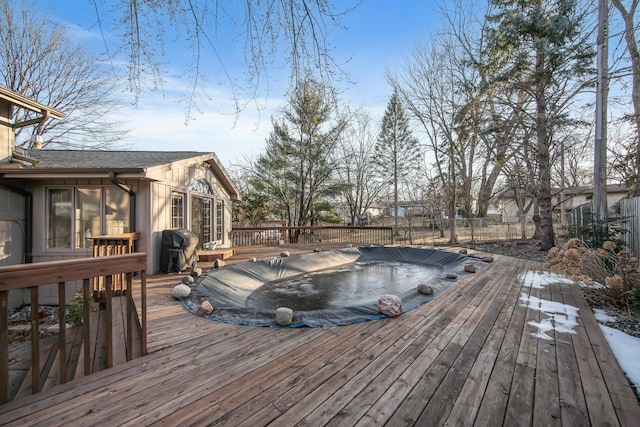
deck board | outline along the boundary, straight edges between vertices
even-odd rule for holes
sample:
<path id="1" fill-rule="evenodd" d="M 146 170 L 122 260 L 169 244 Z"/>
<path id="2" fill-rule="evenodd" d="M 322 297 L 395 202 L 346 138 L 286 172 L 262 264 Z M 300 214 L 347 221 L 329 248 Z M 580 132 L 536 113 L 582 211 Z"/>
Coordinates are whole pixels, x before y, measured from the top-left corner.
<path id="1" fill-rule="evenodd" d="M 329 328 L 269 328 L 224 324 L 192 315 L 170 296 L 170 289 L 181 281 L 181 275 L 173 274 L 149 277 L 148 355 L 0 406 L 0 424 L 7 425 L 188 425 L 254 426 L 263 425 L 405 425 L 564 425 L 634 425 L 640 417 L 640 405 L 611 352 L 590 309 L 574 285 L 554 284 L 542 289 L 524 287 L 517 277 L 530 267 L 527 261 L 494 255 L 495 261 L 456 283 L 433 300 L 398 317 Z M 538 310 L 523 306 L 522 295 L 579 307 L 575 334 L 548 332 L 551 340 L 538 339 L 534 325 L 547 317 Z M 82 359 L 82 352 L 70 345 L 68 358 Z M 238 250 L 229 262 L 251 255 Z M 275 247 L 273 254 L 294 248 Z"/>

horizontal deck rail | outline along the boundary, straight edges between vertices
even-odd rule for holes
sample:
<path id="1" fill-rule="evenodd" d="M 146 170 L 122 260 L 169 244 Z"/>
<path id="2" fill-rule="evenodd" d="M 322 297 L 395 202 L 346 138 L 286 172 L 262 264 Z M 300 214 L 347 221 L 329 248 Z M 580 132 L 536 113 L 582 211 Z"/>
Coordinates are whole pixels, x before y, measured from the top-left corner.
<path id="1" fill-rule="evenodd" d="M 113 277 L 124 274 L 127 287 L 126 330 L 127 348 L 132 349 L 133 325 L 139 320 L 141 328 L 140 335 L 142 354 L 147 354 L 146 332 L 147 326 L 146 266 L 147 260 L 147 253 L 133 253 L 120 255 L 4 266 L 0 267 L 0 405 L 9 401 L 8 293 L 12 290 L 28 289 L 30 293 L 31 317 L 31 366 L 34 373 L 39 372 L 40 366 L 38 303 L 38 292 L 39 286 L 58 283 L 59 319 L 59 332 L 58 343 L 60 355 L 59 378 L 60 384 L 67 381 L 66 350 L 65 285 L 69 282 L 82 281 L 84 302 L 83 307 L 83 341 L 89 344 L 91 335 L 90 316 L 90 284 L 92 280 L 102 280 L 105 284 L 105 301 L 107 313 L 107 331 L 106 335 L 107 365 L 113 367 L 113 320 L 111 316 L 112 311 Z M 139 274 L 140 298 L 140 319 L 134 319 L 137 314 L 133 299 L 133 274 Z M 91 359 L 89 345 L 84 345 L 84 375 L 91 374 Z M 40 375 L 32 374 L 32 394 L 41 390 Z M 128 351 L 127 360 L 131 359 L 132 355 Z"/>
<path id="2" fill-rule="evenodd" d="M 393 228 L 369 226 L 365 227 L 343 226 L 303 226 L 297 227 L 282 226 L 278 227 L 253 227 L 233 228 L 231 232 L 232 243 L 235 247 L 252 246 L 268 246 L 284 244 L 344 243 L 349 244 L 371 244 L 378 245 L 393 244 Z"/>

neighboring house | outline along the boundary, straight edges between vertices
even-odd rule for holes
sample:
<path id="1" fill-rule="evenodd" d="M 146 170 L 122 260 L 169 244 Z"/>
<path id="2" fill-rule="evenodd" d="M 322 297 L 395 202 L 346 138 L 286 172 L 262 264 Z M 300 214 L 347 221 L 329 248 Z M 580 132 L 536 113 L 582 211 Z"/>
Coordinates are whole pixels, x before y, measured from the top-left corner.
<path id="1" fill-rule="evenodd" d="M 579 187 L 573 187 L 565 190 L 565 207 L 566 211 L 570 211 L 580 206 L 593 200 L 593 187 L 581 186 Z M 624 185 L 612 184 L 607 186 L 607 200 L 608 214 L 610 218 L 617 218 L 619 215 L 619 201 L 629 196 L 629 192 Z M 558 206 L 555 210 L 559 210 Z"/>
<path id="2" fill-rule="evenodd" d="M 593 187 L 579 186 L 565 189 L 563 198 L 558 188 L 552 190 L 552 201 L 554 214 L 560 215 L 561 209 L 561 201 L 564 200 L 564 210 L 568 213 L 579 206 L 591 201 L 593 198 Z M 492 202 L 496 204 L 502 213 L 503 218 L 503 222 L 516 222 L 520 219 L 514 191 L 512 190 L 505 190 L 497 195 Z M 610 217 L 617 217 L 617 212 L 616 207 L 621 199 L 628 197 L 628 192 L 624 185 L 613 184 L 607 186 L 607 199 L 609 214 Z M 521 196 L 525 208 L 528 208 L 524 213 L 529 221 L 533 215 L 533 196 L 523 193 Z"/>
<path id="3" fill-rule="evenodd" d="M 78 258 L 92 256 L 92 236 L 138 232 L 141 238 L 136 242 L 136 250 L 148 254 L 147 271 L 152 274 L 159 272 L 163 230 L 187 228 L 198 236 L 201 245 L 215 240 L 217 247 L 230 247 L 232 201 L 239 198 L 239 192 L 214 153 L 201 152 L 22 150 L 15 147 L 15 127 L 29 124 L 11 123 L 11 108 L 25 108 L 39 116 L 39 121 L 65 117 L 61 113 L 0 87 L 0 240 L 0 265 Z"/>

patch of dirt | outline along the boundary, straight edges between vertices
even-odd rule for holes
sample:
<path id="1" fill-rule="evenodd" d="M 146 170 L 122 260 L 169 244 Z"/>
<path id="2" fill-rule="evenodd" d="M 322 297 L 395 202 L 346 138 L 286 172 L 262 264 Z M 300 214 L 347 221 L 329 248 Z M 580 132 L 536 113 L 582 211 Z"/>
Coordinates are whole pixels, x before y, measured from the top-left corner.
<path id="1" fill-rule="evenodd" d="M 25 342 L 31 340 L 30 324 L 31 314 L 31 306 L 24 306 L 10 313 L 8 321 L 9 326 L 8 339 L 9 343 Z M 57 306 L 40 306 L 38 312 L 39 325 L 53 325 L 59 322 Z M 40 338 L 51 336 L 53 333 L 40 329 Z M 24 328 L 19 327 L 22 325 L 29 326 Z"/>
<path id="2" fill-rule="evenodd" d="M 546 251 L 541 250 L 541 245 L 539 240 L 528 239 L 530 240 L 503 241 L 501 242 L 491 242 L 466 246 L 466 248 L 478 251 L 507 256 L 545 263 L 547 255 Z"/>

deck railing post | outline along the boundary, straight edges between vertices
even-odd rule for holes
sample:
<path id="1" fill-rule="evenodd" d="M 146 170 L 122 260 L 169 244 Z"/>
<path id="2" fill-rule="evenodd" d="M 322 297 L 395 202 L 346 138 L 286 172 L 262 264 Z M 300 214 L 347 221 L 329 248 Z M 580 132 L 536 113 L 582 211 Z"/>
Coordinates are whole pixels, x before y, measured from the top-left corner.
<path id="1" fill-rule="evenodd" d="M 141 289 L 142 323 L 141 327 L 142 331 L 142 335 L 141 339 L 142 343 L 142 355 L 147 355 L 147 303 L 146 280 L 146 270 L 141 270 Z"/>
<path id="2" fill-rule="evenodd" d="M 113 367 L 114 360 L 113 337 L 113 307 L 112 300 L 113 278 L 112 274 L 105 277 L 105 289 L 106 311 L 106 328 L 107 362 L 107 367 Z"/>
<path id="3" fill-rule="evenodd" d="M 83 341 L 84 363 L 84 376 L 91 374 L 91 340 L 90 317 L 90 279 L 84 279 L 83 282 Z"/>
<path id="4" fill-rule="evenodd" d="M 60 356 L 59 359 L 60 383 L 67 383 L 67 354 L 66 341 L 67 343 L 66 334 L 66 301 L 65 282 L 58 282 L 58 296 L 59 328 L 59 352 Z"/>
<path id="5" fill-rule="evenodd" d="M 134 313 L 133 306 L 132 273 L 128 272 L 126 275 L 126 357 L 127 361 L 133 360 L 133 354 L 132 350 L 133 346 L 133 317 Z"/>
<path id="6" fill-rule="evenodd" d="M 38 286 L 30 286 L 31 306 L 31 337 L 32 343 L 31 347 L 32 367 L 32 393 L 40 392 L 40 359 L 39 336 L 39 319 Z"/>
<path id="7" fill-rule="evenodd" d="M 0 405 L 9 401 L 9 379 L 8 368 L 9 364 L 8 357 L 8 292 L 2 289 L 0 292 Z"/>

